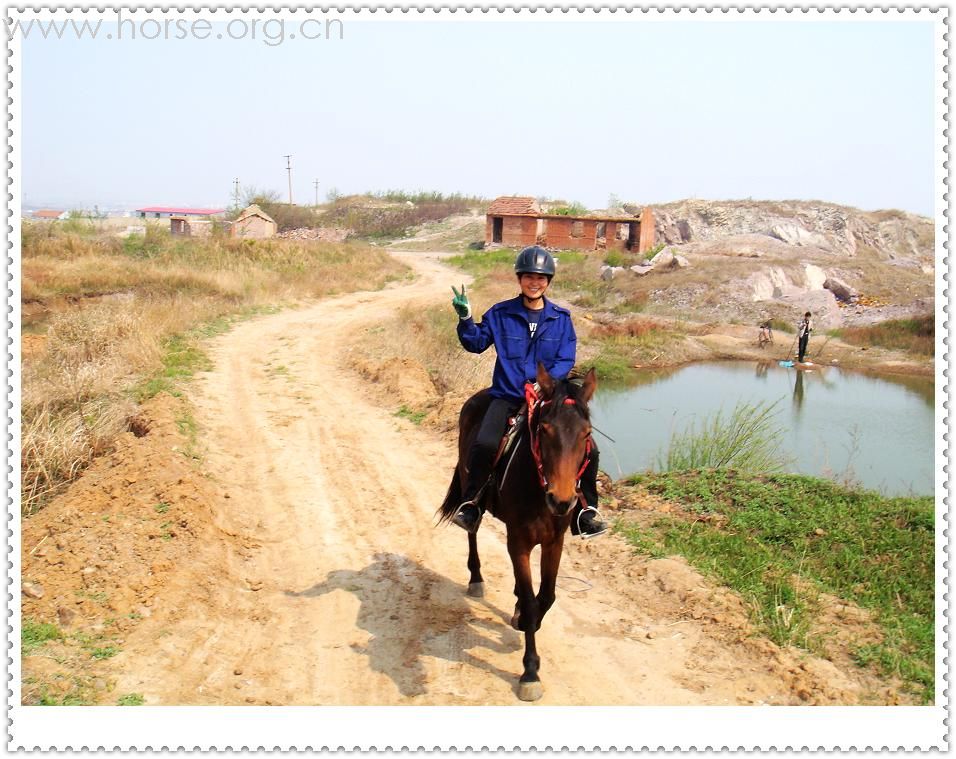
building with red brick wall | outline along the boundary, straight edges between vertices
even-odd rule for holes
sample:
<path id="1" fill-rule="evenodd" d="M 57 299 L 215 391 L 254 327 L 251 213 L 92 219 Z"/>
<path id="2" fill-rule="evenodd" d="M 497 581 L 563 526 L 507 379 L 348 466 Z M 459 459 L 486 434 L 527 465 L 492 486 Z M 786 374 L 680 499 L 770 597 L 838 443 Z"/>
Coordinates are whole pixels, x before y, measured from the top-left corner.
<path id="1" fill-rule="evenodd" d="M 589 250 L 602 249 L 631 250 L 643 253 L 655 245 L 655 227 L 652 209 L 644 208 L 640 216 L 615 217 L 595 215 L 577 216 L 544 213 L 534 198 L 523 196 L 504 196 L 496 199 L 490 206 L 486 215 L 485 245 L 501 245 L 519 248 L 536 244 L 555 249 Z"/>

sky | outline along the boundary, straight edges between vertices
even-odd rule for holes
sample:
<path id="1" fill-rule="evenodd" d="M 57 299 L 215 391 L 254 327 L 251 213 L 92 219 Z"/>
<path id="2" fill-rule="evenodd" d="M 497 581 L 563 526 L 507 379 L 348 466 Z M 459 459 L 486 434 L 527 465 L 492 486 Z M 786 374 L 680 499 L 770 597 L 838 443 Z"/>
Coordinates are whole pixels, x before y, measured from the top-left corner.
<path id="1" fill-rule="evenodd" d="M 69 33 L 44 39 L 35 30 L 22 41 L 21 197 L 24 204 L 68 207 L 166 205 L 225 206 L 231 203 L 234 183 L 288 195 L 285 155 L 291 154 L 293 201 L 308 204 L 334 190 L 342 194 L 398 188 L 492 197 L 515 194 L 564 199 L 603 209 L 611 196 L 642 205 L 689 198 L 825 200 L 869 210 L 895 208 L 932 217 L 935 205 L 936 82 L 933 15 L 891 22 L 864 17 L 839 20 L 790 19 L 778 13 L 753 20 L 628 17 L 586 22 L 506 21 L 466 18 L 363 21 L 340 14 L 329 39 L 303 40 L 325 32 L 322 23 L 300 28 L 302 14 L 261 29 L 253 40 L 245 22 L 215 24 L 205 39 L 144 39 L 131 24 L 120 39 L 102 33 L 117 26 L 109 15 L 94 40 Z M 152 37 L 154 26 L 137 30 Z"/>

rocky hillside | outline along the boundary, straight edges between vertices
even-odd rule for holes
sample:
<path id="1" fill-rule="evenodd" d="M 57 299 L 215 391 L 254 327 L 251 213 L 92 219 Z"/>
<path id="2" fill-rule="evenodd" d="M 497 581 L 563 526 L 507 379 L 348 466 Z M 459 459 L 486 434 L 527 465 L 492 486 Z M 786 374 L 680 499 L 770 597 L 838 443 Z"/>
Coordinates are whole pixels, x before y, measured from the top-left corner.
<path id="1" fill-rule="evenodd" d="M 670 277 L 670 286 L 653 290 L 651 301 L 674 302 L 670 305 L 713 311 L 714 318 L 726 318 L 728 307 L 748 319 L 763 314 L 787 316 L 794 310 L 812 309 L 829 326 L 870 322 L 933 310 L 935 237 L 934 220 L 896 210 L 866 211 L 819 201 L 713 201 L 690 199 L 654 206 L 657 240 L 692 268 L 706 269 L 709 281 L 691 282 L 685 277 Z M 631 212 L 640 210 L 628 205 L 624 207 Z M 716 308 L 707 309 L 707 300 Z"/>
<path id="2" fill-rule="evenodd" d="M 810 201 L 712 201 L 690 199 L 654 207 L 658 239 L 664 243 L 678 245 L 690 242 L 721 240 L 740 235 L 766 236 L 793 246 L 811 248 L 848 258 L 861 254 L 872 254 L 879 258 L 904 265 L 933 266 L 934 252 L 934 224 L 932 219 L 894 210 L 868 212 L 829 203 Z"/>

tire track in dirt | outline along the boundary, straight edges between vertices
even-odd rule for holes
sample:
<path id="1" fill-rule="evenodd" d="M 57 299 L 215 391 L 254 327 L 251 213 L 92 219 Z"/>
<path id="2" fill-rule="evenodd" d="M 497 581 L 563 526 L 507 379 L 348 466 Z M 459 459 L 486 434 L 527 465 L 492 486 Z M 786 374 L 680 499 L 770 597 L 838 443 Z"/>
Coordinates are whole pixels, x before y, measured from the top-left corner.
<path id="1" fill-rule="evenodd" d="M 515 704 L 523 638 L 508 626 L 513 603 L 511 570 L 500 523 L 486 519 L 480 537 L 487 598 L 466 598 L 466 540 L 456 527 L 434 528 L 435 510 L 442 500 L 455 458 L 452 442 L 400 419 L 368 397 L 367 387 L 345 364 L 352 338 L 368 325 L 393 318 L 402 306 L 438 302 L 460 277 L 426 254 L 396 254 L 415 268 L 418 279 L 377 292 L 350 295 L 242 323 L 211 344 L 215 368 L 201 379 L 195 403 L 207 470 L 222 496 L 209 505 L 219 533 L 179 573 L 178 590 L 170 590 L 167 602 L 178 604 L 175 624 L 144 622 L 124 648 L 118 691 L 143 693 L 150 704 Z M 546 704 L 678 704 L 852 702 L 856 684 L 825 661 L 810 663 L 770 645 L 755 645 L 736 620 L 728 621 L 718 593 L 680 562 L 639 559 L 616 537 L 590 543 L 570 542 L 563 562 L 557 601 L 538 637 Z M 723 610 L 693 618 L 690 608 Z"/>

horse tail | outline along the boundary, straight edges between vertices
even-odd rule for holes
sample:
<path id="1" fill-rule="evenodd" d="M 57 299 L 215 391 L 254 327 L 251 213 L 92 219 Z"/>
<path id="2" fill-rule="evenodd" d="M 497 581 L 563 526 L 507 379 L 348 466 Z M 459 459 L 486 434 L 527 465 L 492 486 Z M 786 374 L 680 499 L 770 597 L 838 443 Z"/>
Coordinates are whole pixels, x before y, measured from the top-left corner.
<path id="1" fill-rule="evenodd" d="M 439 524 L 446 521 L 450 520 L 455 513 L 462 502 L 463 494 L 461 479 L 457 467 L 456 467 L 453 473 L 451 482 L 444 500 L 439 510 Z"/>

